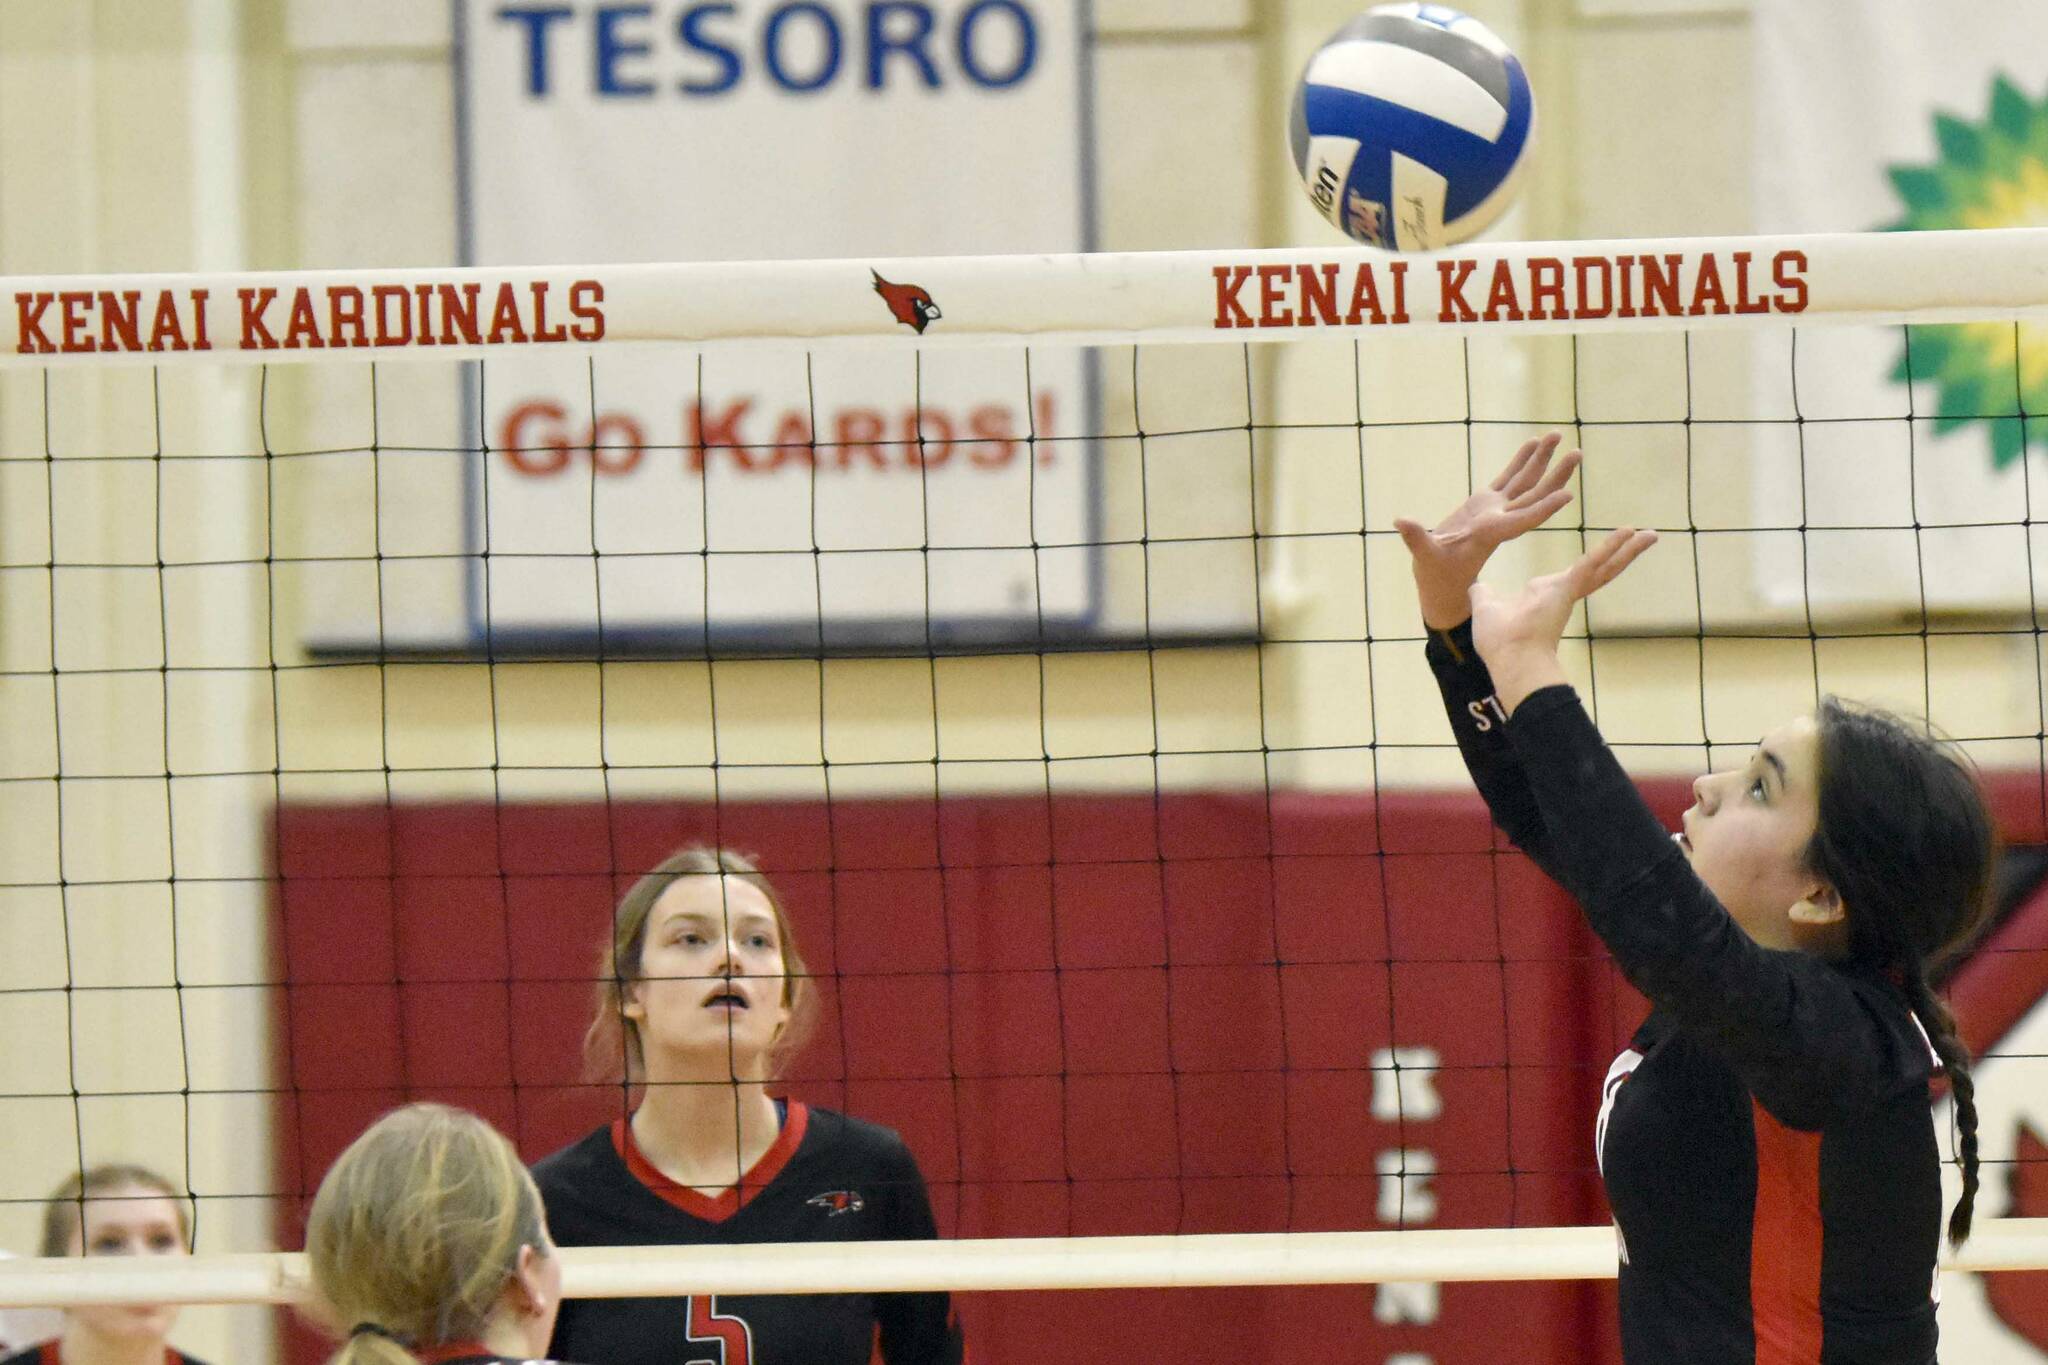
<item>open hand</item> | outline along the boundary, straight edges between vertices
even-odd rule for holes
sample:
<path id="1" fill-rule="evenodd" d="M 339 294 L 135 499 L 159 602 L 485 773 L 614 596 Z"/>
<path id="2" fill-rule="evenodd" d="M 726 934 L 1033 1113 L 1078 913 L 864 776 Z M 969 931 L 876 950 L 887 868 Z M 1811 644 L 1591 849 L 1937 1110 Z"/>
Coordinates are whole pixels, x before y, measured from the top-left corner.
<path id="1" fill-rule="evenodd" d="M 1503 593 L 1479 583 L 1469 589 L 1474 643 L 1494 678 L 1498 702 L 1509 713 L 1531 690 L 1564 679 L 1557 657 L 1558 643 L 1575 604 L 1614 580 L 1658 538 L 1654 531 L 1619 527 L 1564 570 L 1534 578 L 1516 593 Z"/>
<path id="2" fill-rule="evenodd" d="M 1583 459 L 1580 451 L 1570 450 L 1553 463 L 1552 457 L 1563 437 L 1553 432 L 1526 442 L 1490 485 L 1477 491 L 1432 530 L 1403 517 L 1393 523 L 1410 552 L 1425 624 L 1434 630 L 1449 630 L 1472 614 L 1467 594 L 1496 547 L 1543 523 L 1572 499 L 1566 484 Z"/>

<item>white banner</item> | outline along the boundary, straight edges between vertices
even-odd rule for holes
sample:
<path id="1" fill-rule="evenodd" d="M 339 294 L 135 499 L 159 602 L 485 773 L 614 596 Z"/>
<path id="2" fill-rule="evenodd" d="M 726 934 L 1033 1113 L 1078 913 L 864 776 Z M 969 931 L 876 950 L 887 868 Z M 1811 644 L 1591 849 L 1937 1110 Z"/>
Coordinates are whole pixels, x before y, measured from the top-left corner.
<path id="1" fill-rule="evenodd" d="M 1756 504 L 1760 524 L 1805 528 L 1804 534 L 1767 537 L 1760 563 L 1761 590 L 1780 606 L 1877 615 L 1913 619 L 1923 602 L 1932 612 L 2025 612 L 2040 595 L 2026 518 L 2048 506 L 2048 468 L 2029 468 L 2048 436 L 2048 333 L 2037 323 L 1799 332 L 1796 358 L 1782 345 L 1758 348 L 1759 398 L 1781 424 L 1758 432 Z M 1953 8 L 1901 0 L 1759 0 L 1755 7 L 1757 227 L 1764 232 L 2002 228 L 2048 223 L 2048 9 L 2018 5 Z"/>
<path id="2" fill-rule="evenodd" d="M 1033 546 L 1083 546 L 1091 537 L 1096 493 L 1091 362 L 1082 350 L 1039 353 L 1027 375 L 1021 354 L 676 357 L 591 369 L 572 358 L 538 353 L 492 364 L 480 421 L 488 452 L 470 489 L 477 548 L 490 553 L 469 594 L 472 631 L 526 649 L 608 643 L 714 642 L 771 647 L 989 643 L 1086 630 L 1097 605 L 1097 557 L 1080 548 L 1042 555 Z M 1072 252 L 1089 246 L 1086 51 L 1080 0 L 738 0 L 729 3 L 461 0 L 466 262 L 481 265 L 871 258 L 860 287 L 877 320 L 917 335 L 946 328 L 946 301 L 886 265 L 902 255 Z"/>

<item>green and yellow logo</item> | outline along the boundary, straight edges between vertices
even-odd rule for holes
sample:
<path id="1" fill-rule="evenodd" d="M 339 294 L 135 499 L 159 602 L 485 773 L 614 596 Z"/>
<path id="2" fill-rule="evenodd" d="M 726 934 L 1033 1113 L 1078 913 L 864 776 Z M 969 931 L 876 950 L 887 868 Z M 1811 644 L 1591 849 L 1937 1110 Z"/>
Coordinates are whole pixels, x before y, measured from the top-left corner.
<path id="1" fill-rule="evenodd" d="M 1888 174 L 1905 207 L 1905 216 L 1884 231 L 2048 226 L 2048 97 L 2034 103 L 2003 75 L 1993 81 L 1988 115 L 1981 124 L 1938 113 L 1933 122 L 1939 156 L 1931 165 L 1891 165 Z M 2034 323 L 1911 325 L 1891 375 L 1895 382 L 1935 386 L 1934 431 L 1939 434 L 1981 425 L 1990 440 L 1995 467 L 2003 469 L 2019 459 L 2029 443 L 2048 447 L 2048 329 Z"/>

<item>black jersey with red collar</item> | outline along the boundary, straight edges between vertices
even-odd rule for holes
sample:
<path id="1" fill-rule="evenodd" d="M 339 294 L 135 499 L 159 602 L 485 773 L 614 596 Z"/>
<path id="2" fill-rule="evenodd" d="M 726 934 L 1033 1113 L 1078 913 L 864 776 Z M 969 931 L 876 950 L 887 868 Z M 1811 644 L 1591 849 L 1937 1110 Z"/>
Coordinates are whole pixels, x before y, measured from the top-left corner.
<path id="1" fill-rule="evenodd" d="M 562 1245 L 698 1245 L 931 1239 L 937 1232 L 924 1182 L 910 1151 L 891 1129 L 790 1100 L 777 1141 L 735 1187 L 714 1200 L 668 1180 L 640 1154 L 623 1119 L 542 1160 L 534 1169 L 554 1237 Z M 559 1359 L 613 1365 L 674 1365 L 699 1360 L 715 1365 L 868 1365 L 877 1352 L 886 1365 L 962 1365 L 965 1348 L 947 1294 L 931 1293 L 696 1297 L 565 1301 L 550 1350 Z"/>
<path id="2" fill-rule="evenodd" d="M 1835 1365 L 1931 1365 L 1935 1358 L 1934 1278 L 1942 1206 L 1929 1088 L 1936 1059 L 1900 988 L 1878 975 L 1757 944 L 1731 919 L 1642 800 L 1568 686 L 1542 688 L 1504 717 L 1467 625 L 1432 637 L 1427 652 L 1467 766 L 1501 830 L 1574 896 L 1630 981 L 1652 1001 L 1653 1012 L 1607 1075 L 1596 1148 L 1621 1241 L 1619 1292 L 1624 1357 L 1634 1365 Z"/>

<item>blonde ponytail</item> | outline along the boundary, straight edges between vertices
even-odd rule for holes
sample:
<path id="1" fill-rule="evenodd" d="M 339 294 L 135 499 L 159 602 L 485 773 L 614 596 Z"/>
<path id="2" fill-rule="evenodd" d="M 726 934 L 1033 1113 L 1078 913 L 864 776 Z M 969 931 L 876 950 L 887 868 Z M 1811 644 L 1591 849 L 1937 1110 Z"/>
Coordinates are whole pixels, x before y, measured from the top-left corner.
<path id="1" fill-rule="evenodd" d="M 404 1345 L 390 1337 L 365 1331 L 355 1331 L 347 1338 L 329 1361 L 329 1365 L 418 1365 L 417 1358 Z"/>
<path id="2" fill-rule="evenodd" d="M 551 1253 L 537 1189 L 510 1144 L 488 1123 L 460 1109 L 416 1103 L 384 1116 L 345 1150 L 323 1179 L 309 1218 L 307 1248 L 314 1287 L 339 1331 L 349 1333 L 329 1365 L 412 1365 L 416 1346 L 480 1339 L 518 1265 L 522 1246 Z"/>

